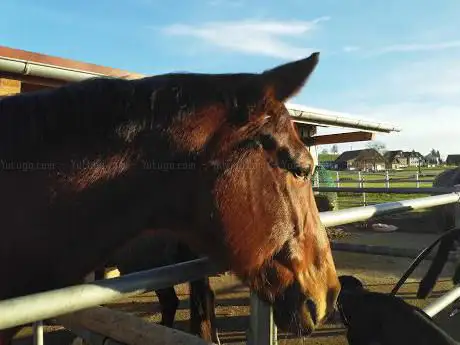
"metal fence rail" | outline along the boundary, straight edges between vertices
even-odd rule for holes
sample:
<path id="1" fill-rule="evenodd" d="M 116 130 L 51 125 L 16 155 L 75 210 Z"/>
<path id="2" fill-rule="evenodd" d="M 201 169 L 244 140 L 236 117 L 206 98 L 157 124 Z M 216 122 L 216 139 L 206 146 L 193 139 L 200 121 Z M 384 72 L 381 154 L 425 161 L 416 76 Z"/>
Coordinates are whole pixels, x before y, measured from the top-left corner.
<path id="1" fill-rule="evenodd" d="M 3 329 L 51 318 L 113 301 L 120 298 L 140 294 L 147 291 L 170 286 L 218 273 L 224 271 L 209 262 L 206 258 L 195 260 L 178 264 L 135 273 L 115 278 L 14 298 L 8 300 L 0 301 L 0 329 Z M 392 214 L 460 202 L 460 192 L 452 192 L 452 193 L 362 207 L 337 211 L 321 212 L 320 216 L 322 223 L 328 227 L 361 221 L 380 215 Z M 266 308 L 262 308 L 262 314 L 257 313 L 258 308 L 254 308 L 251 312 L 251 325 L 249 341 L 257 339 L 266 339 L 256 345 L 266 345 L 276 343 L 276 328 L 273 324 L 271 312 L 266 312 Z M 437 310 L 451 299 L 450 294 L 432 308 L 433 312 Z M 37 334 L 36 344 L 42 344 L 42 333 Z M 255 302 L 262 303 L 252 294 L 251 299 L 251 306 Z M 272 325 L 267 329 L 266 324 Z"/>
<path id="2" fill-rule="evenodd" d="M 134 273 L 115 278 L 38 293 L 28 295 L 0 301 L 0 330 L 62 315 L 102 304 L 108 303 L 121 298 L 136 295 L 156 289 L 163 288 L 201 278 L 206 275 L 219 274 L 222 270 L 216 267 L 205 258 L 195 260 Z"/>
<path id="3" fill-rule="evenodd" d="M 427 179 L 419 179 L 399 178 L 395 178 L 387 180 L 385 179 L 371 179 L 367 180 L 363 178 L 359 179 L 345 179 L 335 180 L 336 183 L 355 183 L 357 184 L 362 182 L 367 184 L 371 184 L 396 183 L 401 183 L 403 182 L 408 183 L 412 182 L 413 183 L 428 183 L 433 182 L 433 179 L 425 180 Z"/>
<path id="4" fill-rule="evenodd" d="M 451 193 L 456 191 L 456 188 L 444 187 L 432 187 L 422 188 L 408 187 L 396 188 L 374 187 L 317 187 L 313 187 L 313 191 L 324 192 L 342 192 L 355 193 L 359 194 L 364 192 L 365 193 L 375 193 L 382 194 L 380 193 L 395 194 L 446 194 Z"/>
<path id="5" fill-rule="evenodd" d="M 390 202 L 380 204 L 336 211 L 321 212 L 321 220 L 325 227 L 329 227 L 367 220 L 373 217 L 377 216 L 393 214 L 405 212 L 413 210 L 428 208 L 455 203 L 460 201 L 460 192 L 454 192 L 452 193 L 413 199 Z"/>
<path id="6" fill-rule="evenodd" d="M 460 286 L 457 286 L 453 288 L 453 289 L 437 299 L 437 300 L 433 302 L 424 308 L 424 311 L 431 317 L 435 316 L 437 314 L 448 306 L 454 302 L 459 298 L 460 298 Z"/>

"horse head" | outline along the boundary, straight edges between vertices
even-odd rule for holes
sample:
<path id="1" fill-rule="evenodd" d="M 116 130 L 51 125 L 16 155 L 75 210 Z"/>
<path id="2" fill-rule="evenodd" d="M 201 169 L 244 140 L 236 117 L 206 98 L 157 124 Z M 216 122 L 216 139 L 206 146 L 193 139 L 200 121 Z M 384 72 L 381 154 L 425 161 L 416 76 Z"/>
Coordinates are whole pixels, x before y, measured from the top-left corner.
<path id="1" fill-rule="evenodd" d="M 181 104 L 186 116 L 167 117 L 167 141 L 174 150 L 187 153 L 186 164 L 194 163 L 193 168 L 182 174 L 180 193 L 183 200 L 181 214 L 188 214 L 180 232 L 197 250 L 229 268 L 263 299 L 273 305 L 276 324 L 282 329 L 305 335 L 310 334 L 333 310 L 340 287 L 325 228 L 321 223 L 312 190 L 311 179 L 314 168 L 312 156 L 301 140 L 284 102 L 301 89 L 319 61 L 317 52 L 307 58 L 285 64 L 258 74 L 196 75 L 181 76 L 181 81 L 175 89 L 165 89 L 154 95 L 155 102 L 160 109 L 167 95 L 175 94 L 186 100 L 204 99 L 201 105 L 187 106 L 187 101 Z"/>

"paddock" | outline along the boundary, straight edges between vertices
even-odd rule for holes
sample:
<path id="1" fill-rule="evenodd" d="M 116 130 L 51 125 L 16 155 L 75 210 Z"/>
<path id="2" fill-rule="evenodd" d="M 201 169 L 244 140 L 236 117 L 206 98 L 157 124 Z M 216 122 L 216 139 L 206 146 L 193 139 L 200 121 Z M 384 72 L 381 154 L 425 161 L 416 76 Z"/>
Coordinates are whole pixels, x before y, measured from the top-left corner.
<path id="1" fill-rule="evenodd" d="M 274 325 L 271 310 L 267 305 L 251 294 L 231 275 L 215 276 L 221 272 L 204 258 L 185 263 L 47 292 L 0 301 L 0 329 L 33 323 L 33 344 L 41 345 L 47 342 L 53 331 L 44 336 L 44 329 L 59 332 L 62 326 L 88 343 L 97 345 L 108 344 L 206 344 L 201 340 L 186 333 L 187 314 L 181 310 L 177 329 L 167 329 L 150 321 L 157 321 L 158 310 L 143 311 L 138 305 L 156 301 L 150 290 L 178 284 L 182 306 L 187 303 L 185 282 L 207 275 L 212 276 L 211 283 L 217 289 L 217 314 L 223 343 L 258 345 L 288 344 L 298 340 L 290 335 L 278 333 Z M 339 273 L 357 274 L 368 284 L 378 284 L 381 291 L 389 291 L 411 260 L 427 243 L 409 249 L 342 242 L 333 239 L 332 246 Z M 314 152 L 320 144 L 372 140 L 375 133 L 390 133 L 400 130 L 394 126 L 350 119 L 341 114 L 290 104 L 289 109 L 307 146 Z M 426 192 L 440 195 L 321 213 L 321 220 L 326 227 L 334 227 L 361 222 L 380 216 L 431 208 L 437 206 L 460 203 L 460 191 L 455 189 L 429 190 L 418 189 L 417 193 Z M 3 56 L 1 60 L 1 76 L 12 78 L 17 77 L 23 82 L 38 86 L 54 87 L 66 82 L 80 80 L 96 75 L 108 75 L 123 77 L 124 73 L 95 72 L 91 73 L 46 65 L 12 56 Z M 448 278 L 453 267 L 450 263 L 437 287 L 435 297 L 424 301 L 417 301 L 432 316 L 440 314 L 447 326 L 454 318 L 446 320 L 441 311 L 445 309 L 460 296 L 460 288 L 453 287 Z M 305 343 L 320 344 L 346 344 L 345 339 L 339 340 L 345 329 L 336 323 L 329 323 L 317 330 Z M 316 135 L 317 126 L 354 129 L 361 132 L 339 133 L 333 137 Z M 411 293 L 410 286 L 423 271 L 425 262 L 414 274 L 400 293 Z M 26 329 L 15 341 L 16 345 L 31 338 L 20 338 L 28 333 Z M 72 341 L 72 337 L 65 340 L 57 338 L 56 343 Z M 43 320 L 55 325 L 45 327 Z M 229 327 L 232 321 L 237 322 L 237 327 Z M 386 192 L 398 191 L 388 188 Z M 127 77 L 140 77 L 134 74 Z"/>

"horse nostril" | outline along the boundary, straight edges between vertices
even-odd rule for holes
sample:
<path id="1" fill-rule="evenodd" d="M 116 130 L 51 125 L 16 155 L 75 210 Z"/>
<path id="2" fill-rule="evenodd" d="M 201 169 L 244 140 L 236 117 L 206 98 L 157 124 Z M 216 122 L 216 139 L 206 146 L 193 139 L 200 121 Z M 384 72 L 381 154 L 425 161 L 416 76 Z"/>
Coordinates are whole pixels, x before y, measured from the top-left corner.
<path id="1" fill-rule="evenodd" d="M 318 320 L 317 319 L 317 310 L 316 305 L 311 299 L 307 299 L 305 303 L 308 310 L 310 314 L 312 321 L 314 325 L 317 325 Z"/>

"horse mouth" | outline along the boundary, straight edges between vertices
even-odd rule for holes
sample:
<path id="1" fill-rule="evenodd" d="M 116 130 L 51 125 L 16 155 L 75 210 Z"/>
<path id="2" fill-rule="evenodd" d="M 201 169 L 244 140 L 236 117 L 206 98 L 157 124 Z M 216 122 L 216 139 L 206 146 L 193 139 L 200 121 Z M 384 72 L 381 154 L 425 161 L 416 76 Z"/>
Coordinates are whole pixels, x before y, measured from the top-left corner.
<path id="1" fill-rule="evenodd" d="M 295 305 L 286 302 L 286 300 L 280 299 L 281 300 L 276 300 L 273 306 L 273 313 L 275 324 L 281 331 L 290 333 L 300 337 L 300 336 L 304 337 L 312 334 L 318 324 L 316 309 L 310 303 L 306 302 Z"/>

